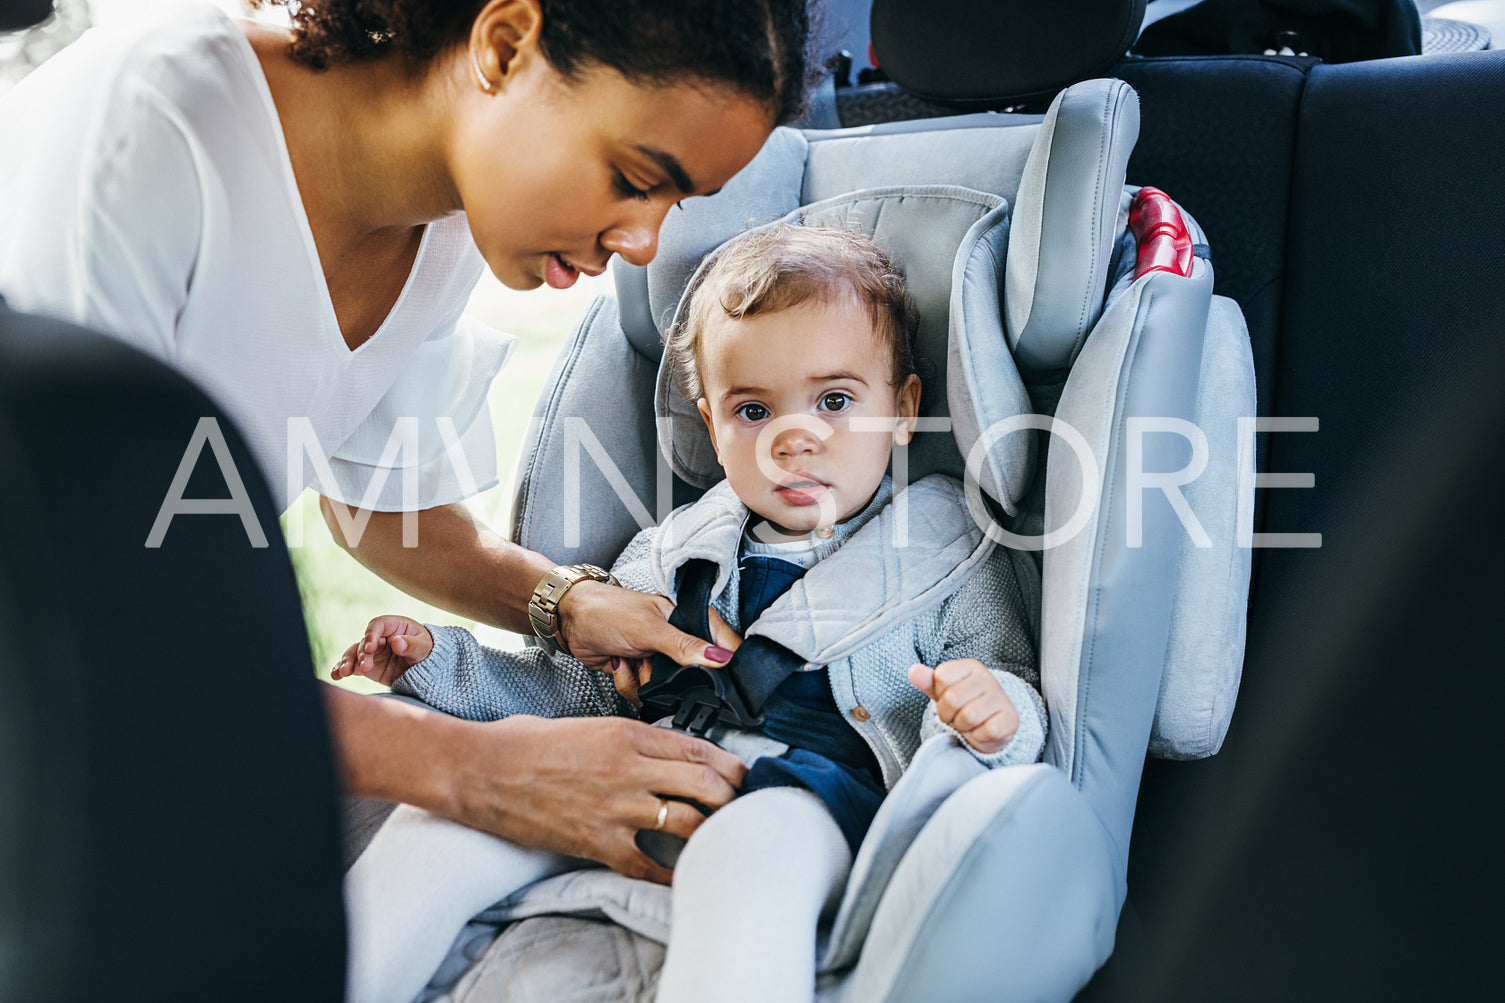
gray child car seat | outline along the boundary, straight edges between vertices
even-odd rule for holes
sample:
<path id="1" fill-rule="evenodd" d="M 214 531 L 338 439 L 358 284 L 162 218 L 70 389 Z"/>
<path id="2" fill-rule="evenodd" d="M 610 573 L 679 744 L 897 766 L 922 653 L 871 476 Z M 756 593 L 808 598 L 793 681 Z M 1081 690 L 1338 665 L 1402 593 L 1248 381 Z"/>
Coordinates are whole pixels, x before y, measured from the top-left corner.
<path id="1" fill-rule="evenodd" d="M 1253 485 L 1253 365 L 1242 316 L 1231 300 L 1213 296 L 1209 255 L 1198 227 L 1160 193 L 1124 188 L 1124 169 L 1138 131 L 1138 98 L 1121 80 L 1092 80 L 1065 89 L 1044 116 L 980 115 L 825 132 L 779 129 L 754 162 L 714 197 L 694 200 L 665 222 L 658 257 L 648 269 L 618 268 L 616 298 L 595 301 L 563 352 L 539 406 L 518 484 L 514 539 L 559 561 L 609 564 L 637 530 L 722 477 L 700 419 L 660 370 L 661 340 L 692 276 L 709 252 L 740 230 L 777 221 L 861 228 L 902 264 L 923 317 L 915 351 L 926 387 L 922 414 L 933 421 L 895 461 L 896 479 L 941 471 L 968 478 L 980 523 L 1043 562 L 1039 651 L 1050 729 L 1044 763 L 986 771 L 947 736 L 927 742 L 887 799 L 857 857 L 838 914 L 821 932 L 819 998 L 863 1000 L 1069 999 L 1110 955 L 1125 888 L 1129 836 L 1144 755 L 1191 758 L 1215 754 L 1229 722 L 1241 667 L 1251 550 L 1239 537 Z M 473 1000 L 650 999 L 670 922 L 668 890 L 595 869 L 547 880 L 498 905 L 465 931 L 426 997 Z"/>

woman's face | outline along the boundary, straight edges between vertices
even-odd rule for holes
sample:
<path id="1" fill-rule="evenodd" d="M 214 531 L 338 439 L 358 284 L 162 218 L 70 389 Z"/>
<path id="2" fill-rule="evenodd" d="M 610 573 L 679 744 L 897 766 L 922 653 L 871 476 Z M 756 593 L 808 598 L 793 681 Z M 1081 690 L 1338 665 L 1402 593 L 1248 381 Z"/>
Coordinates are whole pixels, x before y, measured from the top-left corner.
<path id="1" fill-rule="evenodd" d="M 504 70 L 492 61 L 493 90 L 485 92 L 472 72 L 471 93 L 464 96 L 451 154 L 451 173 L 479 249 L 496 277 L 510 288 L 567 287 L 582 273 L 598 274 L 614 253 L 637 266 L 648 263 L 656 254 L 658 233 L 665 215 L 684 197 L 714 193 L 752 158 L 771 132 L 771 115 L 756 102 L 733 91 L 694 83 L 653 86 L 632 83 L 610 67 L 588 67 L 577 82 L 566 80 L 534 48 L 515 52 Z"/>

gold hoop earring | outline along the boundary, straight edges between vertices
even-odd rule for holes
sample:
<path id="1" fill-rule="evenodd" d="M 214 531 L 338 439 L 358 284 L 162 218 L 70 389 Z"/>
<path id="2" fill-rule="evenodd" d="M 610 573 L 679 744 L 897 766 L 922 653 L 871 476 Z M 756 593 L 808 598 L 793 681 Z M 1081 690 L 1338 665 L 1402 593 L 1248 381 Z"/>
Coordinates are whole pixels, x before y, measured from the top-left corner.
<path id="1" fill-rule="evenodd" d="M 480 63 L 478 52 L 474 49 L 470 50 L 472 66 L 477 79 L 483 91 L 487 93 L 492 93 L 495 85 L 485 74 Z"/>

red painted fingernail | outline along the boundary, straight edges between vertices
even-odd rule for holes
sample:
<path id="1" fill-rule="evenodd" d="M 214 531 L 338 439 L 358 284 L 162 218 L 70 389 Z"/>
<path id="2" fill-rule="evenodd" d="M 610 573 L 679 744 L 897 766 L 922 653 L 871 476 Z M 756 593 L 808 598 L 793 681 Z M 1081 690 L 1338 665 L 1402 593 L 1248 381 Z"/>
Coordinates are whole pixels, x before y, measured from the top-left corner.
<path id="1" fill-rule="evenodd" d="M 705 656 L 712 661 L 723 662 L 729 661 L 733 657 L 734 652 L 718 646 L 712 645 L 705 648 Z"/>
<path id="2" fill-rule="evenodd" d="M 613 657 L 609 659 L 609 663 L 614 672 L 620 669 L 620 663 L 618 657 Z"/>

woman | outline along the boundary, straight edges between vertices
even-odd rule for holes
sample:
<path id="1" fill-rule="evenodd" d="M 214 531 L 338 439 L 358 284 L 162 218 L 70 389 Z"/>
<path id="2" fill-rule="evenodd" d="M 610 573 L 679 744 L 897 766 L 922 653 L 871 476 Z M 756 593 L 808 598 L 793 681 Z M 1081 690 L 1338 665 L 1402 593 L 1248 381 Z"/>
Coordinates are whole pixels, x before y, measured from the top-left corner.
<path id="1" fill-rule="evenodd" d="M 211 9 L 186 9 L 120 36 L 85 36 L 0 101 L 0 287 L 16 308 L 52 314 L 115 334 L 193 374 L 241 425 L 270 482 L 285 500 L 315 482 L 331 527 L 366 525 L 341 543 L 378 574 L 433 604 L 517 631 L 531 630 L 527 603 L 554 563 L 477 526 L 460 503 L 464 483 L 423 436 L 410 452 L 383 456 L 401 417 L 452 418 L 473 468 L 492 463 L 484 390 L 506 349 L 458 323 L 482 262 L 512 288 L 564 287 L 618 255 L 637 265 L 652 259 L 662 218 L 682 198 L 714 192 L 755 154 L 774 126 L 793 117 L 803 96 L 807 19 L 803 1 L 496 0 L 331 2 L 297 6 L 291 31 L 229 21 Z M 662 794 L 724 805 L 743 776 L 740 762 L 713 746 L 627 720 L 513 720 L 480 725 L 329 687 L 326 699 L 344 785 L 351 794 L 413 804 L 529 845 L 598 860 L 627 874 L 667 881 L 669 874 L 638 852 L 632 834 L 655 825 L 688 837 L 702 816 L 676 800 L 661 820 Z M 585 578 L 559 599 L 557 633 L 575 656 L 605 670 L 661 650 L 685 663 L 718 664 L 730 655 L 667 626 L 668 602 Z M 404 546 L 403 516 L 418 512 L 419 547 Z M 420 486 L 416 504 L 401 475 L 381 482 L 382 467 L 396 465 Z"/>

